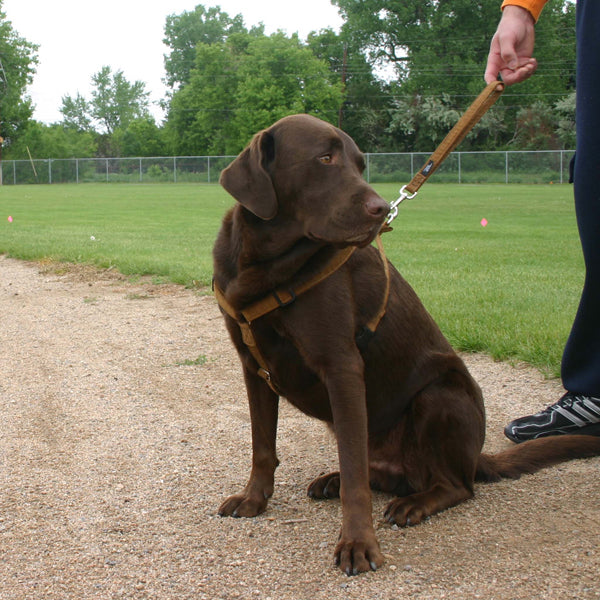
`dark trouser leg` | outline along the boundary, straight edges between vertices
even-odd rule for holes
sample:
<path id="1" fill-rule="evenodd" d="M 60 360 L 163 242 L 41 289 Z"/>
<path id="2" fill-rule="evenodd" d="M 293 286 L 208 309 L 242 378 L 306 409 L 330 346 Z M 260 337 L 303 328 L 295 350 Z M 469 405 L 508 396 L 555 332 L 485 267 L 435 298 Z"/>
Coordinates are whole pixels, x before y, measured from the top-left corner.
<path id="1" fill-rule="evenodd" d="M 600 36 L 598 30 L 600 22 L 600 2 L 596 0 L 577 0 L 577 104 L 576 113 L 577 138 L 574 181 L 575 208 L 586 268 L 586 277 L 578 311 L 564 352 L 562 366 L 562 377 L 565 388 L 573 393 L 600 397 Z"/>

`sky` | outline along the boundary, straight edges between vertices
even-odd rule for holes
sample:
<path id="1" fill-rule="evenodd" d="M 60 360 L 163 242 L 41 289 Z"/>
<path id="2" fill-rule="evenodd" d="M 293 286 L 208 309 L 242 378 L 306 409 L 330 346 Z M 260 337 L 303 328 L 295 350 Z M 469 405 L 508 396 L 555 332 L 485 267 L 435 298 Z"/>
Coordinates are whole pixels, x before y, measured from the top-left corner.
<path id="1" fill-rule="evenodd" d="M 297 32 L 303 40 L 312 31 L 330 27 L 337 31 L 342 23 L 337 9 L 327 0 L 167 0 L 104 0 L 100 3 L 78 0 L 3 0 L 1 8 L 17 33 L 28 41 L 39 45 L 37 72 L 28 92 L 35 106 L 34 119 L 48 124 L 61 121 L 60 109 L 62 96 L 74 96 L 78 93 L 90 98 L 92 75 L 108 64 L 114 72 L 121 70 L 130 82 L 140 80 L 144 82 L 152 103 L 158 102 L 165 94 L 163 56 L 169 49 L 162 43 L 166 16 L 193 10 L 196 5 L 218 6 L 231 17 L 242 13 L 247 29 L 262 22 L 268 35 L 280 29 L 290 35 Z M 164 117 L 159 108 L 154 105 L 150 108 L 159 121 Z"/>

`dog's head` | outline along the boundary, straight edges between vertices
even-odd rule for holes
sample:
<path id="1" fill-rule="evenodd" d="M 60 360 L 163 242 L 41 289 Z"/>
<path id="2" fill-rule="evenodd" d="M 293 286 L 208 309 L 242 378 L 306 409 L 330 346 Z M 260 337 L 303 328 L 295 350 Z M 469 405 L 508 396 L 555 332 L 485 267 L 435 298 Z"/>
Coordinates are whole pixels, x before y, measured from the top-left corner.
<path id="1" fill-rule="evenodd" d="M 366 245 L 374 239 L 389 211 L 389 205 L 363 180 L 362 173 L 365 167 L 363 155 L 353 140 L 341 130 L 317 118 L 302 114 L 283 118 L 267 129 L 258 133 L 240 155 L 221 173 L 220 183 L 244 207 L 262 220 L 278 220 L 282 226 L 297 229 L 299 234 L 318 241 L 338 245 Z"/>

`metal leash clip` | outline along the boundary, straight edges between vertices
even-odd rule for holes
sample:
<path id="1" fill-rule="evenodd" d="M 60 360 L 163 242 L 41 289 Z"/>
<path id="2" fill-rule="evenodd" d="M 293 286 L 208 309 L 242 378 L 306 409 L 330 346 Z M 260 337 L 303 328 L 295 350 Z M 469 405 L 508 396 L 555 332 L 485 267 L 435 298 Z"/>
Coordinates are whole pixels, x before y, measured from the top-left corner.
<path id="1" fill-rule="evenodd" d="M 398 208 L 401 202 L 407 199 L 411 199 L 415 197 L 418 192 L 411 193 L 406 191 L 407 185 L 404 185 L 400 191 L 400 196 L 395 201 L 391 203 L 390 210 L 385 224 L 389 226 L 392 222 L 398 215 Z"/>

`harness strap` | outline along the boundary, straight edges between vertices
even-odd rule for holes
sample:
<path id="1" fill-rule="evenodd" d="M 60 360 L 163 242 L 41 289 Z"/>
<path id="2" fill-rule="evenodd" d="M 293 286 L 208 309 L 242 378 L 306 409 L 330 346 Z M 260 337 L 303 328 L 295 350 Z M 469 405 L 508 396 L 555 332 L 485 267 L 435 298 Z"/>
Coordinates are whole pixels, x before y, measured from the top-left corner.
<path id="1" fill-rule="evenodd" d="M 307 291 L 337 271 L 350 257 L 357 247 L 348 247 L 337 253 L 320 272 L 304 283 L 295 288 L 276 290 L 264 298 L 251 304 L 238 312 L 227 300 L 224 293 L 213 280 L 213 289 L 218 303 L 225 312 L 239 324 L 243 340 L 259 367 L 256 373 L 267 383 L 274 393 L 281 394 L 273 381 L 265 360 L 256 342 L 251 325 L 253 321 L 278 308 L 284 307 L 290 304 L 301 294 Z M 382 261 L 386 280 L 383 302 L 377 314 L 366 324 L 365 328 L 372 336 L 385 313 L 389 297 L 390 283 L 389 266 L 384 250 L 380 235 L 377 235 L 376 241 Z"/>
<path id="2" fill-rule="evenodd" d="M 285 289 L 281 288 L 274 291 L 262 299 L 253 303 L 240 311 L 246 321 L 250 323 L 260 317 L 278 308 L 283 307 L 293 302 L 297 296 L 307 291 L 332 274 L 340 268 L 350 257 L 357 248 L 352 246 L 343 249 L 336 253 L 320 272 L 315 275 L 307 281 L 296 288 L 291 288 Z"/>
<path id="3" fill-rule="evenodd" d="M 385 288 L 383 301 L 377 314 L 368 322 L 366 326 L 371 332 L 375 332 L 386 311 L 390 290 L 390 278 L 389 265 L 380 235 L 377 234 L 376 241 L 382 262 L 385 275 Z"/>
<path id="4" fill-rule="evenodd" d="M 232 318 L 236 321 L 241 330 L 242 340 L 259 366 L 257 373 L 267 383 L 274 393 L 279 394 L 278 390 L 271 378 L 271 375 L 266 365 L 266 362 L 259 349 L 254 336 L 250 323 L 244 320 L 239 318 L 239 314 L 231 305 L 227 300 L 221 289 L 213 281 L 213 287 L 216 299 L 221 308 Z"/>

